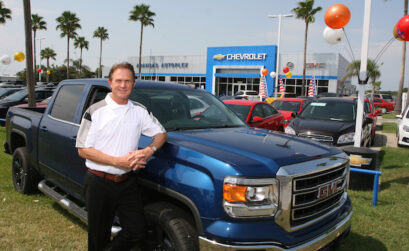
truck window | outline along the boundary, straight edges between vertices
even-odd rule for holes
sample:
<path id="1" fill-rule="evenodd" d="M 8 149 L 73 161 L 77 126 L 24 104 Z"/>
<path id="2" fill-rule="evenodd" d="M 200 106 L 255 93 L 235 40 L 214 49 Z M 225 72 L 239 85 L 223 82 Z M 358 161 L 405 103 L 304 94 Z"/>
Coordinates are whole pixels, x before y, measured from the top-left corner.
<path id="1" fill-rule="evenodd" d="M 84 85 L 64 85 L 59 91 L 54 102 L 50 115 L 54 118 L 62 120 L 69 122 L 73 122 L 75 111 L 79 102 L 80 97 L 82 92 L 84 88 Z"/>
<path id="2" fill-rule="evenodd" d="M 94 86 L 92 90 L 91 90 L 81 115 L 82 118 L 83 113 L 87 110 L 89 106 L 102 100 L 105 99 L 106 95 L 111 91 L 109 88 L 100 86 Z"/>

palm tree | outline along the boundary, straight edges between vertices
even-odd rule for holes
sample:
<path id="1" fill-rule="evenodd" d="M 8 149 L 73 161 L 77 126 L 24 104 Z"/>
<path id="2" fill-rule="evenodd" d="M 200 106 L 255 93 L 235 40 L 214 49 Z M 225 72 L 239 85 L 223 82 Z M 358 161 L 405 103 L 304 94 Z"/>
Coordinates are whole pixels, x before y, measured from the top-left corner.
<path id="1" fill-rule="evenodd" d="M 35 92 L 34 87 L 35 81 L 33 69 L 33 60 L 32 41 L 32 37 L 31 14 L 31 4 L 30 0 L 23 0 L 24 16 L 24 22 L 25 40 L 26 62 L 26 78 L 28 93 L 28 103 L 29 107 L 36 107 L 35 100 Z"/>
<path id="2" fill-rule="evenodd" d="M 372 86 L 372 98 L 374 93 L 376 85 L 376 79 L 378 79 L 381 75 L 381 74 L 379 70 L 379 65 L 377 65 L 375 61 L 371 59 L 368 59 L 367 64 L 367 70 L 370 82 Z M 354 76 L 358 76 L 360 72 L 360 68 L 361 62 L 359 59 L 348 64 L 347 68 L 346 69 L 346 75 L 342 78 L 345 79 Z"/>
<path id="3" fill-rule="evenodd" d="M 100 52 L 99 69 L 99 76 L 101 79 L 102 75 L 102 66 L 101 68 L 102 62 L 102 41 L 108 39 L 109 37 L 107 29 L 104 27 L 98 27 L 94 32 L 93 37 L 98 38 L 100 38 Z"/>
<path id="4" fill-rule="evenodd" d="M 300 95 L 306 95 L 305 91 L 304 93 L 305 87 L 306 63 L 307 42 L 308 34 L 308 28 L 310 23 L 314 23 L 315 21 L 315 14 L 322 10 L 322 8 L 320 7 L 314 8 L 314 0 L 306 0 L 303 2 L 298 2 L 298 7 L 295 8 L 291 10 L 296 14 L 296 18 L 304 20 L 305 24 L 304 45 L 304 53 L 303 68 L 302 89 L 302 94 Z"/>
<path id="5" fill-rule="evenodd" d="M 85 41 L 85 37 L 77 37 L 74 42 L 74 47 L 77 48 L 79 47 L 80 48 L 80 52 L 79 69 L 79 77 L 81 77 L 81 73 L 82 57 L 82 53 L 83 49 L 89 50 L 88 49 L 89 42 L 86 39 Z"/>
<path id="6" fill-rule="evenodd" d="M 37 30 L 47 30 L 46 23 L 43 19 L 44 18 L 36 14 L 32 14 L 32 21 L 33 39 L 33 45 L 34 50 L 33 54 L 34 58 L 34 71 L 35 73 L 36 63 L 36 34 Z"/>
<path id="7" fill-rule="evenodd" d="M 151 25 L 153 28 L 154 26 L 154 22 L 153 24 L 155 13 L 149 10 L 150 5 L 139 4 L 141 5 L 135 5 L 132 11 L 130 11 L 130 15 L 129 20 L 134 21 L 140 21 L 141 25 L 140 40 L 139 61 L 139 70 L 138 79 L 142 78 L 141 77 L 141 64 L 142 52 L 143 32 L 143 27 Z"/>
<path id="8" fill-rule="evenodd" d="M 12 19 L 11 16 L 11 10 L 7 8 L 3 5 L 3 1 L 0 1 L 0 24 L 5 24 L 7 19 Z"/>
<path id="9" fill-rule="evenodd" d="M 47 72 L 50 68 L 49 67 L 49 60 L 52 59 L 56 60 L 56 54 L 54 50 L 48 47 L 44 49 L 40 52 L 41 59 L 46 59 L 47 61 Z M 46 74 L 46 81 L 49 82 L 49 76 L 50 75 Z"/>
<path id="10" fill-rule="evenodd" d="M 69 77 L 69 44 L 70 38 L 75 38 L 77 35 L 76 31 L 77 29 L 81 29 L 81 25 L 79 23 L 80 19 L 76 16 L 76 14 L 69 11 L 64 11 L 61 16 L 59 16 L 56 20 L 58 24 L 56 28 L 56 29 L 61 31 L 60 37 L 67 37 L 67 66 L 66 64 L 67 70 L 67 80 Z"/>

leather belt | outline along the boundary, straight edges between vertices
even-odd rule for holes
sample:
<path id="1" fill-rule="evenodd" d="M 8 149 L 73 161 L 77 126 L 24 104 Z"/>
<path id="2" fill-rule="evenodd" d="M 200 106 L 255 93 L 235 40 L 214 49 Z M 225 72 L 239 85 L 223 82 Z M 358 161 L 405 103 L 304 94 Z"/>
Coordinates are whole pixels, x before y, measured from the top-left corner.
<path id="1" fill-rule="evenodd" d="M 131 174 L 133 172 L 128 172 L 122 175 L 115 175 L 107 173 L 104 172 L 91 169 L 88 169 L 89 172 L 98 176 L 102 178 L 116 182 L 122 182 L 126 180 Z"/>

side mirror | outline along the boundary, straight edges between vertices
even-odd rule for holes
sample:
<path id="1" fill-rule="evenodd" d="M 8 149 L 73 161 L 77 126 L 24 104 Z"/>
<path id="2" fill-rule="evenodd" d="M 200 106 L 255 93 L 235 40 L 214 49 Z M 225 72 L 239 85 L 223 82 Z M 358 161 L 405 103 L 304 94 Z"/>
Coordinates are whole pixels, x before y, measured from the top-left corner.
<path id="1" fill-rule="evenodd" d="M 252 122 L 262 122 L 263 120 L 264 119 L 258 116 L 254 116 L 252 119 Z"/>
<path id="2" fill-rule="evenodd" d="M 296 112 L 292 112 L 291 115 L 294 119 L 297 115 L 297 113 Z"/>
<path id="3" fill-rule="evenodd" d="M 377 116 L 381 115 L 381 110 L 376 110 L 374 114 L 374 116 Z"/>
<path id="4" fill-rule="evenodd" d="M 366 117 L 365 120 L 366 124 L 372 124 L 374 120 L 372 118 L 368 117 Z"/>

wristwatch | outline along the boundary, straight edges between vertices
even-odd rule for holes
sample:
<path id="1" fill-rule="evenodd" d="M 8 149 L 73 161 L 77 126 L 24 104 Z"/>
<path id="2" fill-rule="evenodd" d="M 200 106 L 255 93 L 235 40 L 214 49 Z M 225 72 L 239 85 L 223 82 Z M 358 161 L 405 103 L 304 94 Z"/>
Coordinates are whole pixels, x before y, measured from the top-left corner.
<path id="1" fill-rule="evenodd" d="M 151 146 L 151 150 L 152 149 L 154 153 L 158 150 L 157 149 L 155 146 Z"/>

